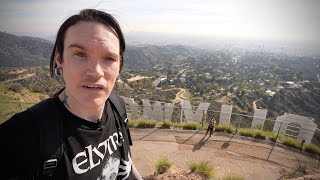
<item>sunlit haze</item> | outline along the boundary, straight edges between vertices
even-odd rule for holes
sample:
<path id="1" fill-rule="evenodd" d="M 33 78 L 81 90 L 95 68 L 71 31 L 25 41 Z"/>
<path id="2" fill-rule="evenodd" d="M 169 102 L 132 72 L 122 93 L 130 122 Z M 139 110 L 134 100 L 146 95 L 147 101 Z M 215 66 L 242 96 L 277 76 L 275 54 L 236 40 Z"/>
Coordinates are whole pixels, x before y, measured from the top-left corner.
<path id="1" fill-rule="evenodd" d="M 11 33 L 22 35 L 30 35 L 44 37 L 53 36 L 60 25 L 66 18 L 84 8 L 94 8 L 107 11 L 112 14 L 118 19 L 121 26 L 126 33 L 133 32 L 154 32 L 184 35 L 195 37 L 200 36 L 206 36 L 222 38 L 234 38 L 264 40 L 272 40 L 320 43 L 320 38 L 319 34 L 320 30 L 320 1 L 304 0 L 225 0 L 217 1 L 205 0 L 201 1 L 165 0 L 158 1 L 142 0 L 127 0 L 117 1 L 107 0 L 103 1 L 99 0 L 72 0 L 68 1 L 60 0 L 54 1 L 32 0 L 27 1 L 17 0 L 2 0 L 0 6 L 0 30 Z"/>

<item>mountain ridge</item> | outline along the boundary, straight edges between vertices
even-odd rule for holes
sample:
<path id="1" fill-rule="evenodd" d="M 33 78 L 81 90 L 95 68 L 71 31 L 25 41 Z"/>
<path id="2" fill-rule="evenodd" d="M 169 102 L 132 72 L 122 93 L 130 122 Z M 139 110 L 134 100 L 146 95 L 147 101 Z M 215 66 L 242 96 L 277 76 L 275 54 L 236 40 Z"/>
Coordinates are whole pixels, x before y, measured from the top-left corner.
<path id="1" fill-rule="evenodd" d="M 40 38 L 36 37 L 24 36 L 19 36 L 13 35 L 8 33 L 0 32 L 0 67 L 17 67 L 34 66 L 38 66 L 49 65 L 49 61 L 53 47 L 53 42 Z M 186 46 L 178 45 L 168 45 L 160 46 L 156 45 L 136 46 L 128 45 L 124 55 L 125 63 L 124 62 L 125 67 L 137 69 L 143 69 L 152 67 L 161 62 L 166 63 L 177 59 L 181 55 L 185 56 L 189 56 L 200 53 L 204 51 L 196 48 Z"/>
<path id="2" fill-rule="evenodd" d="M 13 67 L 34 66 L 49 65 L 49 60 L 53 46 L 51 42 L 41 38 L 24 36 L 18 36 L 2 32 L 0 32 L 0 59 L 1 67 Z"/>

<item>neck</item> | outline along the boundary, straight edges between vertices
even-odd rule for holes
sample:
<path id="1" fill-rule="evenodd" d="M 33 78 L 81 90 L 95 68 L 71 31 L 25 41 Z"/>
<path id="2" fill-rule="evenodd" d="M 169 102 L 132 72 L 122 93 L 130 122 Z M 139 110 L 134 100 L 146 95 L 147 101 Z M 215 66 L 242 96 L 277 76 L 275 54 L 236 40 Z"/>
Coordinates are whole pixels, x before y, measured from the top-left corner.
<path id="1" fill-rule="evenodd" d="M 68 96 L 66 90 L 64 90 L 59 96 L 60 101 L 61 101 L 66 108 L 73 114 L 85 120 L 92 122 L 97 122 L 99 118 L 100 119 L 101 119 L 104 107 L 104 103 L 103 106 L 96 108 L 90 108 L 83 106 L 79 103 L 74 100 Z"/>

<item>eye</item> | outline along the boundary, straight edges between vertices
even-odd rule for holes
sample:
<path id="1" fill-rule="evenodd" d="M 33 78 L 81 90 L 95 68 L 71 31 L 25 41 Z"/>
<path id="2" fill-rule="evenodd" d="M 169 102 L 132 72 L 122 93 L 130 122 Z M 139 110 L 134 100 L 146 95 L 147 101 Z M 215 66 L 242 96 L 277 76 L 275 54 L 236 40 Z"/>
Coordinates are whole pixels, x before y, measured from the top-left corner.
<path id="1" fill-rule="evenodd" d="M 116 58 L 110 57 L 106 57 L 105 60 L 108 61 L 117 61 Z"/>
<path id="2" fill-rule="evenodd" d="M 78 57 L 86 57 L 86 54 L 83 52 L 75 52 L 74 55 Z"/>

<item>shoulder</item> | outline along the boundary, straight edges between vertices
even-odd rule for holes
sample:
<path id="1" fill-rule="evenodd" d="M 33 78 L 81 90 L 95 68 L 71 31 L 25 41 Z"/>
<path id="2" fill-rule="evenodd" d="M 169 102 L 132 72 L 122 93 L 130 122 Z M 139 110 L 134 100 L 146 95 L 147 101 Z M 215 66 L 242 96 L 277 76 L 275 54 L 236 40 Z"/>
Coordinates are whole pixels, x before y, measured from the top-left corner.
<path id="1" fill-rule="evenodd" d="M 43 112 L 41 113 L 46 112 L 43 110 L 50 110 L 55 107 L 56 103 L 55 105 L 55 99 L 53 98 L 49 98 L 47 99 L 42 101 L 29 108 L 27 111 L 29 111 L 29 113 L 36 113 Z"/>
<path id="2" fill-rule="evenodd" d="M 45 100 L 38 103 L 34 105 L 26 110 L 15 114 L 7 121 L 4 123 L 9 123 L 13 121 L 19 121 L 32 118 L 33 114 L 39 112 L 45 112 L 41 110 L 43 110 L 46 109 L 49 105 L 51 101 L 50 99 Z"/>
<path id="3" fill-rule="evenodd" d="M 1 125 L 1 129 L 12 128 L 20 127 L 25 129 L 26 128 L 30 126 L 32 127 L 36 127 L 38 124 L 38 120 L 41 119 L 36 117 L 44 117 L 44 115 L 48 115 L 48 110 L 53 108 L 54 101 L 53 98 L 49 98 L 49 99 L 42 101 L 38 103 L 24 111 L 18 113 L 14 115 L 8 120 L 2 124 Z"/>

